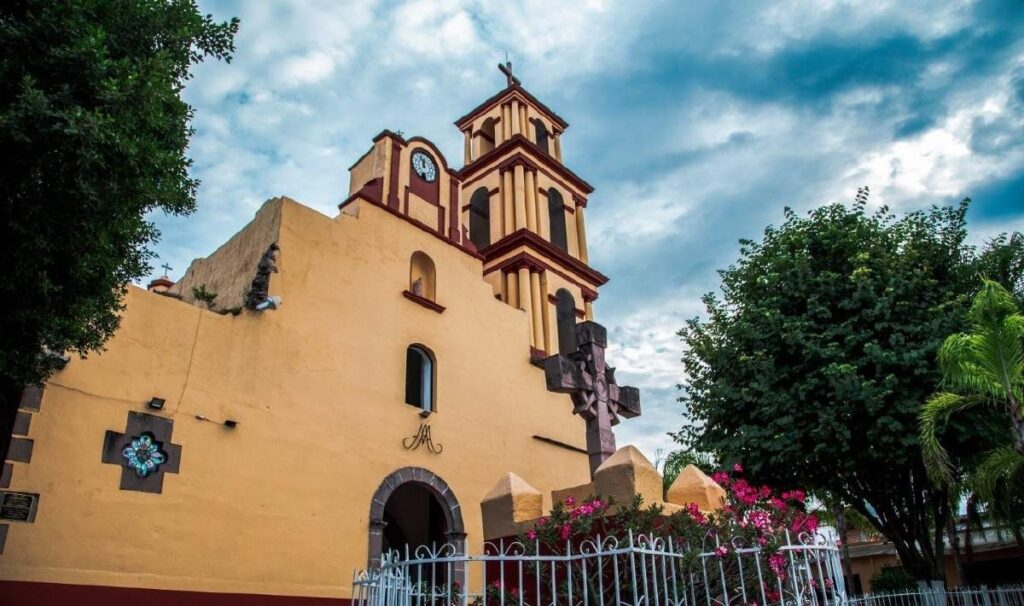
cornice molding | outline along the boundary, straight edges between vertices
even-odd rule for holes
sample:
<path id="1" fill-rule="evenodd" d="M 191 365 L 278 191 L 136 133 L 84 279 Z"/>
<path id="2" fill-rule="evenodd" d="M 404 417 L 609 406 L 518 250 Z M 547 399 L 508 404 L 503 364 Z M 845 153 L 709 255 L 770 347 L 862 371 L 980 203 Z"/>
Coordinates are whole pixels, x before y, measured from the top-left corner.
<path id="1" fill-rule="evenodd" d="M 496 147 L 465 166 L 456 172 L 456 176 L 464 182 L 477 173 L 489 167 L 494 160 L 517 148 L 522 151 L 499 164 L 499 168 L 505 166 L 515 158 L 536 170 L 542 165 L 546 169 L 558 175 L 586 194 L 592 193 L 595 189 L 587 182 L 550 155 L 543 152 L 531 141 L 522 135 L 516 134 Z M 523 151 L 531 153 L 527 156 Z"/>
<path id="2" fill-rule="evenodd" d="M 582 278 L 598 287 L 608 282 L 608 278 L 601 273 L 569 255 L 540 236 L 524 228 L 516 231 L 480 251 L 486 264 L 519 247 L 524 247 L 540 252 L 542 257 L 546 257 L 568 269 Z M 543 263 L 543 259 L 534 259 L 538 262 Z"/>

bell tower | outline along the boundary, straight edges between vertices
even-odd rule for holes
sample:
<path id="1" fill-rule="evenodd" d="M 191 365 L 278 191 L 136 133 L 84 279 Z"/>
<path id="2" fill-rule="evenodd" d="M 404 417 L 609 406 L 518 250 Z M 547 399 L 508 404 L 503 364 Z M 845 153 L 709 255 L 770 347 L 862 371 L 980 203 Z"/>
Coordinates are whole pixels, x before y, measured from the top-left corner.
<path id="1" fill-rule="evenodd" d="M 566 121 L 528 92 L 513 73 L 511 63 L 499 64 L 508 85 L 454 123 L 464 134 L 464 166 L 457 174 L 461 185 L 462 219 L 470 242 L 464 242 L 484 258 L 484 277 L 494 288 L 495 296 L 529 315 L 531 356 L 535 361 L 556 353 L 569 353 L 576 349 L 575 322 L 593 319 L 592 304 L 607 278 L 589 266 L 584 213 L 592 187 L 562 163 L 561 136 L 569 126 Z"/>

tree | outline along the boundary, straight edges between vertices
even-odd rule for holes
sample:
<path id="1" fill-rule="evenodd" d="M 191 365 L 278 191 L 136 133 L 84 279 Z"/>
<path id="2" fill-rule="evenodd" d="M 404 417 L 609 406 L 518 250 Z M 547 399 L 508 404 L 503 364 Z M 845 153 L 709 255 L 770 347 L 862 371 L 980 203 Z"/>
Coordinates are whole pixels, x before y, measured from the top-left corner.
<path id="1" fill-rule="evenodd" d="M 193 109 L 179 98 L 192 66 L 209 57 L 230 61 L 238 20 L 216 23 L 210 15 L 202 16 L 193 0 L 141 0 L 113 2 L 98 0 L 15 0 L 0 7 L 0 231 L 0 245 L 5 266 L 0 295 L 7 311 L 0 315 L 0 454 L 5 453 L 21 387 L 44 381 L 60 362 L 56 353 L 73 352 L 83 355 L 99 350 L 116 329 L 127 283 L 146 274 L 158 232 L 145 216 L 154 209 L 177 215 L 194 211 L 197 181 L 189 176 L 190 161 L 186 155 Z"/>
<path id="2" fill-rule="evenodd" d="M 976 254 L 965 244 L 967 200 L 954 207 L 933 209 L 897 218 L 885 208 L 869 214 L 866 187 L 851 206 L 834 204 L 815 209 L 803 218 L 787 208 L 782 226 L 766 228 L 762 242 L 741 241 L 741 259 L 722 273 L 722 300 L 712 294 L 705 295 L 708 320 L 692 319 L 680 333 L 686 347 L 683 361 L 687 379 L 681 400 L 688 406 L 688 424 L 673 436 L 687 448 L 715 453 L 722 462 L 742 461 L 752 479 L 783 486 L 802 485 L 815 494 L 829 493 L 835 501 L 855 509 L 893 543 L 904 565 L 918 579 L 942 579 L 942 534 L 950 509 L 947 491 L 931 483 L 924 468 L 916 428 L 920 404 L 935 391 L 940 379 L 933 358 L 946 336 L 961 329 L 973 289 Z M 954 441 L 971 430 L 958 425 L 949 432 Z"/>
<path id="3" fill-rule="evenodd" d="M 986 279 L 968 314 L 969 332 L 950 335 L 939 350 L 938 360 L 945 391 L 936 394 L 927 401 L 920 412 L 920 442 L 927 470 L 938 484 L 949 486 L 966 483 L 972 487 L 996 518 L 1009 523 L 1018 543 L 1024 546 L 1020 528 L 1024 525 L 1024 319 L 1012 294 L 999 283 Z M 955 465 L 950 453 L 943 444 L 944 430 L 951 417 L 982 406 L 1003 420 L 1004 442 L 986 454 L 980 462 Z"/>
<path id="4" fill-rule="evenodd" d="M 1011 234 L 1000 234 L 989 242 L 986 250 L 979 259 L 979 273 L 1003 286 L 1013 295 L 1016 300 L 1018 307 L 1024 307 L 1024 234 L 1017 232 Z"/>

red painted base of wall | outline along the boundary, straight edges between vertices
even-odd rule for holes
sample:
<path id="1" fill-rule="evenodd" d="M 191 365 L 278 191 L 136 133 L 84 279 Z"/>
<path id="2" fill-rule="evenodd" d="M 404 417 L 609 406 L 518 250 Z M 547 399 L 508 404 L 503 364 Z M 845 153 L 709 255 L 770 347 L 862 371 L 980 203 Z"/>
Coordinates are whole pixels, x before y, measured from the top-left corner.
<path id="1" fill-rule="evenodd" d="M 219 606 L 223 605 L 240 606 L 349 606 L 352 600 L 344 599 L 246 594 L 214 593 L 114 587 L 7 581 L 0 581 L 0 603 L 4 606 L 113 606 L 126 605 L 165 606 Z"/>

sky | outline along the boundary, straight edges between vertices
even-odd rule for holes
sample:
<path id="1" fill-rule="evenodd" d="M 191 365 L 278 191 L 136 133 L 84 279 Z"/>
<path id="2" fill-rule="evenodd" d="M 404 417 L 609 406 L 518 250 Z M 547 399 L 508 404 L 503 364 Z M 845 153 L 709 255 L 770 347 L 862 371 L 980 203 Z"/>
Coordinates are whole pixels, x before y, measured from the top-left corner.
<path id="1" fill-rule="evenodd" d="M 859 186 L 870 186 L 872 203 L 902 212 L 973 198 L 968 227 L 975 242 L 1024 227 L 1024 2 L 792 1 L 773 3 L 586 0 L 582 2 L 421 0 L 391 1 L 286 0 L 257 2 L 199 0 L 201 10 L 224 20 L 236 15 L 241 21 L 233 62 L 198 65 L 183 95 L 194 108 L 193 175 L 201 180 L 198 211 L 189 217 L 152 216 L 163 235 L 156 251 L 178 277 L 192 259 L 207 255 L 247 223 L 265 199 L 284 194 L 333 217 L 348 188 L 348 167 L 370 147 L 372 137 L 385 128 L 431 139 L 455 166 L 461 163 L 463 139 L 451 122 L 505 86 L 496 66 L 508 54 L 524 86 L 571 124 L 562 138 L 563 162 L 595 187 L 587 208 L 590 264 L 611 278 L 595 305 L 595 319 L 609 328 L 609 359 L 620 383 L 640 387 L 643 415 L 616 426 L 619 445 L 634 443 L 652 459 L 675 448 L 667 434 L 684 424 L 677 385 L 684 380 L 678 331 L 688 319 L 703 314 L 700 296 L 719 287 L 717 272 L 739 259 L 739 238 L 758 239 L 767 225 L 780 223 L 786 205 L 801 212 L 826 203 L 852 200 Z"/>

